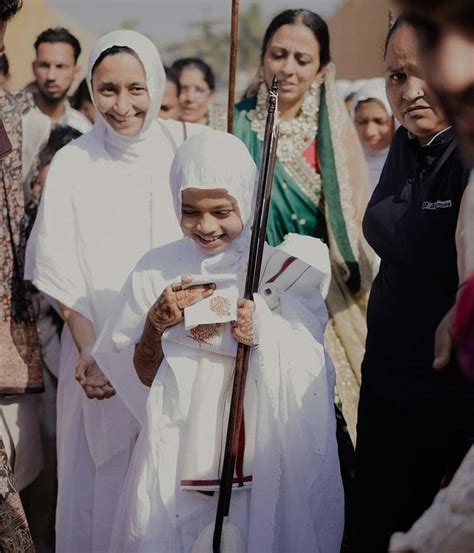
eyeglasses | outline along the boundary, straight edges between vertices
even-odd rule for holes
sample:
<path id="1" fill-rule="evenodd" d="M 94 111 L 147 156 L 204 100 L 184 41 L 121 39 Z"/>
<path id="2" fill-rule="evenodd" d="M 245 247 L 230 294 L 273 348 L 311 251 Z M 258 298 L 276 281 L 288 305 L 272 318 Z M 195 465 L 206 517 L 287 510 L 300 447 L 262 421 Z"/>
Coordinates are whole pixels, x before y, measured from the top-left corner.
<path id="1" fill-rule="evenodd" d="M 210 95 L 212 91 L 210 89 L 206 89 L 193 85 L 188 86 L 182 86 L 181 89 L 180 96 L 185 95 L 192 96 L 197 99 L 203 99 Z"/>

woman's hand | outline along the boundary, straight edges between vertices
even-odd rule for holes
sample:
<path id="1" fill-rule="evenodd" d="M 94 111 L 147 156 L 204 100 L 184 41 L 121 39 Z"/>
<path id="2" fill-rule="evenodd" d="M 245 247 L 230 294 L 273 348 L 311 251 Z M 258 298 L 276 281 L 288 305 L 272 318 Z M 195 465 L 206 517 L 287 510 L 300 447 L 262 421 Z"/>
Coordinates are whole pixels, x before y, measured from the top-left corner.
<path id="1" fill-rule="evenodd" d="M 253 301 L 246 299 L 241 299 L 238 301 L 237 320 L 232 323 L 232 336 L 239 342 L 249 346 L 255 346 L 256 344 L 254 337 L 253 315 L 255 311 L 255 304 Z"/>
<path id="2" fill-rule="evenodd" d="M 59 307 L 69 329 L 79 353 L 78 359 L 75 370 L 75 378 L 82 387 L 86 395 L 90 399 L 106 399 L 115 395 L 115 390 L 99 368 L 91 355 L 91 351 L 96 340 L 95 333 L 91 321 L 76 311 L 59 302 Z"/>
<path id="3" fill-rule="evenodd" d="M 183 285 L 189 285 L 192 281 L 191 277 L 182 277 L 181 281 L 166 287 L 158 299 L 149 311 L 140 342 L 136 345 L 133 360 L 138 377 L 143 384 L 150 387 L 152 384 L 163 358 L 163 352 L 161 344 L 161 338 L 165 329 L 180 322 L 183 318 L 183 309 L 212 295 L 215 288 L 215 284 L 200 285 L 183 289 Z"/>
<path id="4" fill-rule="evenodd" d="M 167 327 L 175 325 L 183 320 L 183 313 L 184 309 L 212 295 L 215 289 L 215 285 L 213 283 L 188 287 L 183 289 L 183 286 L 188 286 L 192 282 L 192 278 L 188 276 L 183 276 L 180 282 L 167 286 L 150 310 L 148 314 L 148 319 L 152 327 L 161 334 Z"/>
<path id="5" fill-rule="evenodd" d="M 75 375 L 76 379 L 83 389 L 86 395 L 90 399 L 96 399 L 100 400 L 109 398 L 115 395 L 115 391 L 111 384 L 99 368 L 89 350 L 80 353 L 76 367 Z"/>

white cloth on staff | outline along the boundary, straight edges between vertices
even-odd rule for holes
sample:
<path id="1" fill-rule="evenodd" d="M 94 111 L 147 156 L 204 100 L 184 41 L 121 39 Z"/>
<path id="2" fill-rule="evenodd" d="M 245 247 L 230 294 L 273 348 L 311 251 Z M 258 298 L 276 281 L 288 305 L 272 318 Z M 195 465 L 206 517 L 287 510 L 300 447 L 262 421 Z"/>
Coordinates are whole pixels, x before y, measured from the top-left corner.
<path id="1" fill-rule="evenodd" d="M 241 292 L 244 288 L 255 180 L 255 167 L 244 147 L 232 136 L 219 134 L 198 141 L 191 139 L 180 148 L 172 166 L 171 176 L 176 212 L 181 214 L 181 191 L 186 188 L 225 188 L 236 201 L 245 229 L 220 255 L 208 256 L 191 240 L 187 238 L 151 251 L 143 257 L 127 280 L 110 318 L 92 353 L 129 408 L 143 424 L 117 511 L 110 552 L 188 553 L 202 530 L 215 519 L 217 494 L 211 497 L 185 488 L 182 484 L 183 470 L 198 470 L 199 462 L 192 464 L 192 455 L 205 457 L 207 448 L 222 449 L 208 439 L 201 444 L 195 433 L 208 429 L 209 434 L 225 437 L 226 417 L 224 408 L 217 420 L 203 419 L 204 428 L 196 429 L 196 420 L 207 408 L 212 396 L 203 387 L 203 371 L 221 367 L 222 388 L 226 387 L 225 374 L 230 351 L 210 351 L 204 344 L 186 346 L 177 325 L 162 337 L 164 356 L 150 391 L 140 385 L 132 363 L 134 345 L 139 342 L 148 312 L 165 287 L 183 275 L 235 273 Z M 318 551 L 322 553 L 337 553 L 340 548 L 343 526 L 343 495 L 338 461 L 333 403 L 335 379 L 333 366 L 323 347 L 323 335 L 328 315 L 319 288 L 327 275 L 277 249 L 265 247 L 260 291 L 267 301 L 256 295 L 256 320 L 259 346 L 251 354 L 247 389 L 255 394 L 254 438 L 250 450 L 251 486 L 233 492 L 229 522 L 239 527 L 245 537 L 249 553 Z M 122 370 L 128 358 L 129 370 Z"/>
<path id="2" fill-rule="evenodd" d="M 91 131 L 62 149 L 53 160 L 27 254 L 27 275 L 42 292 L 80 313 L 90 321 L 98 336 L 128 274 L 140 257 L 151 248 L 179 238 L 182 234 L 173 211 L 169 179 L 169 168 L 177 146 L 182 142 L 182 124 L 172 121 L 156 121 L 165 83 L 164 70 L 156 47 L 144 36 L 131 31 L 115 31 L 99 39 L 90 56 L 88 78 L 90 83 L 92 66 L 103 51 L 114 45 L 133 48 L 145 68 L 150 104 L 141 133 L 132 137 L 119 136 L 99 114 Z M 69 331 L 65 326 L 62 339 L 58 395 L 58 471 L 59 485 L 56 530 L 57 551 L 103 552 L 108 550 L 114 514 L 138 431 L 137 423 L 118 396 L 102 401 L 89 400 L 73 377 L 78 354 Z M 189 127 L 189 134 L 204 130 L 200 125 Z"/>

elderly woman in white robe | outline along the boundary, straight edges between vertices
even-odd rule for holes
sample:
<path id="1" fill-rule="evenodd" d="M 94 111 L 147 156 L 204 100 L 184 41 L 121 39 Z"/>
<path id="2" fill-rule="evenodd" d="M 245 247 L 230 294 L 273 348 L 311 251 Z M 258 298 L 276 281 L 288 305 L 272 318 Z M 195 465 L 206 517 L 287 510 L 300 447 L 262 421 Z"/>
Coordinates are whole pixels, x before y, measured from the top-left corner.
<path id="1" fill-rule="evenodd" d="M 56 527 L 57 533 L 57 550 L 63 552 L 104 552 L 108 550 L 115 509 L 138 432 L 137 422 L 125 407 L 91 357 L 90 351 L 130 270 L 145 251 L 180 237 L 179 227 L 173 211 L 169 180 L 169 167 L 183 134 L 181 123 L 157 121 L 165 80 L 164 70 L 157 48 L 144 36 L 132 31 L 115 31 L 100 38 L 90 56 L 87 78 L 97 110 L 97 118 L 92 130 L 60 151 L 54 159 L 49 172 L 37 220 L 29 246 L 29 272 L 38 289 L 58 302 L 66 324 L 62 339 L 58 396 L 58 470 L 59 486 Z M 191 134 L 203 128 L 195 125 L 187 130 Z"/>
<path id="2" fill-rule="evenodd" d="M 250 329 L 240 322 L 246 307 L 236 299 L 242 296 L 245 281 L 257 168 L 242 142 L 234 136 L 215 131 L 188 139 L 175 156 L 170 176 L 175 206 L 185 238 L 149 252 L 139 262 L 126 282 L 112 315 L 92 353 L 132 412 L 143 421 L 142 427 L 117 512 L 110 552 L 189 553 L 202 530 L 215 519 L 217 500 L 219 474 L 237 340 L 259 345 L 251 353 L 244 406 L 245 420 L 245 449 L 240 451 L 241 465 L 237 464 L 229 521 L 240 529 L 249 553 L 318 551 L 322 553 L 339 553 L 343 523 L 343 496 L 337 452 L 333 400 L 335 381 L 334 368 L 323 347 L 323 333 L 328 317 L 319 288 L 326 275 L 278 249 L 265 246 L 261 284 L 262 294 L 254 297 L 255 310 Z M 191 294 L 194 312 L 187 308 L 161 334 L 153 339 L 150 318 L 157 314 L 167 290 L 176 290 L 188 283 L 214 283 L 213 293 Z M 205 324 L 212 309 L 221 324 Z M 162 351 L 161 360 L 153 357 L 152 349 Z M 140 379 L 152 387 L 144 394 Z M 115 369 L 129 361 L 128 371 Z M 239 305 L 238 314 L 230 314 Z"/>

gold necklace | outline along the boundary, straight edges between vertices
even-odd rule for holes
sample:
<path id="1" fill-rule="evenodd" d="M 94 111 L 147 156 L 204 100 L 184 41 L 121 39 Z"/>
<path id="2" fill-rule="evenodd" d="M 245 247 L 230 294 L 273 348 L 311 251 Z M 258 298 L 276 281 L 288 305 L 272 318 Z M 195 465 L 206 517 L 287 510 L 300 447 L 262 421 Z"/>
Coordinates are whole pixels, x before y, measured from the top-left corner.
<path id="1" fill-rule="evenodd" d="M 318 119 L 320 99 L 320 86 L 323 79 L 316 79 L 306 93 L 304 99 L 300 112 L 297 117 L 290 120 L 280 121 L 279 126 L 279 137 L 277 155 L 280 160 L 285 164 L 297 159 L 301 159 L 302 154 L 311 144 L 315 139 L 318 127 Z M 265 83 L 262 83 L 259 88 L 257 99 L 256 107 L 248 112 L 248 117 L 251 122 L 251 129 L 256 133 L 259 140 L 263 142 L 264 137 L 266 110 L 266 105 L 268 90 Z"/>

